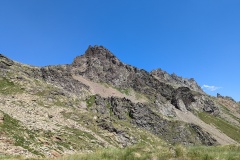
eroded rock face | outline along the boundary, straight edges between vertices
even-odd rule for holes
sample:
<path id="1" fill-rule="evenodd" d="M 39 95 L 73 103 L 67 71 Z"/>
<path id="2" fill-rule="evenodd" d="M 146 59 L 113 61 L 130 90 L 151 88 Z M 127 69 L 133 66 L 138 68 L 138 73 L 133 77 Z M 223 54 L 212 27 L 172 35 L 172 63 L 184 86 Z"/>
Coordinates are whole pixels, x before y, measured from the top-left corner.
<path id="1" fill-rule="evenodd" d="M 117 128 L 113 126 L 111 122 L 110 123 L 104 119 L 101 119 L 96 122 L 98 122 L 98 126 L 102 128 L 103 130 L 107 130 L 107 131 L 116 135 L 116 140 L 119 141 L 117 142 L 123 146 L 121 147 L 126 147 L 134 144 L 138 142 L 136 141 L 135 137 L 131 136 L 125 131 Z"/>
<path id="2" fill-rule="evenodd" d="M 108 98 L 102 98 L 97 95 L 95 100 L 95 104 L 91 109 L 91 110 L 101 114 L 104 119 L 108 119 L 108 118 L 111 114 L 115 117 L 120 120 L 130 120 L 132 124 L 151 132 L 154 134 L 159 136 L 164 139 L 173 144 L 177 143 L 188 144 L 204 144 L 211 145 L 215 144 L 214 139 L 208 134 L 202 130 L 198 127 L 193 127 L 197 136 L 197 137 L 193 136 L 187 124 L 185 124 L 182 122 L 178 122 L 166 120 L 156 113 L 152 111 L 151 107 L 141 103 L 133 103 L 129 100 L 124 98 L 118 98 L 114 97 Z M 102 127 L 112 132 L 118 133 L 122 133 L 112 126 L 109 126 L 110 123 L 102 125 Z"/>
<path id="3" fill-rule="evenodd" d="M 189 88 L 185 87 L 179 87 L 179 88 L 175 90 L 172 94 L 172 98 L 171 103 L 178 109 L 182 111 L 192 111 L 196 110 L 203 111 L 210 113 L 214 113 L 216 116 L 219 112 L 219 108 L 211 99 L 204 95 L 191 91 Z"/>
<path id="4" fill-rule="evenodd" d="M 172 101 L 171 101 L 174 106 L 182 111 L 186 111 L 186 110 L 190 111 L 193 109 L 189 107 L 192 102 L 195 102 L 194 96 L 189 88 L 185 87 L 179 87 L 179 88 L 174 91 L 173 90 L 172 97 Z"/>
<path id="5" fill-rule="evenodd" d="M 213 138 L 212 137 L 209 133 L 203 131 L 202 128 L 194 124 L 190 124 L 189 126 L 196 131 L 197 135 L 197 137 L 201 140 L 202 144 L 210 146 L 214 145 L 218 142 Z"/>
<path id="6" fill-rule="evenodd" d="M 5 69 L 7 69 L 14 64 L 14 62 L 8 58 L 1 54 L 0 55 L 0 68 Z"/>
<path id="7" fill-rule="evenodd" d="M 129 65 L 124 64 L 118 59 L 108 50 L 101 46 L 96 46 L 92 47 L 90 46 L 84 55 L 75 58 L 74 62 L 72 64 L 72 72 L 77 75 L 81 75 L 91 80 L 96 82 L 100 82 L 109 83 L 116 87 L 121 88 L 132 88 L 137 91 L 141 93 L 145 94 L 149 96 L 156 95 L 160 94 L 170 100 L 172 91 L 174 90 L 172 86 L 166 84 L 161 82 L 149 74 L 147 71 L 138 69 Z"/>
<path id="8" fill-rule="evenodd" d="M 73 70 L 76 74 L 83 75 L 89 79 L 96 82 L 106 82 L 106 81 L 110 82 L 115 86 L 123 86 L 127 84 L 123 84 L 127 81 L 127 78 L 129 75 L 128 71 L 124 68 L 124 64 L 117 59 L 110 51 L 105 48 L 101 46 L 90 46 L 87 50 L 84 55 L 76 57 L 71 65 L 75 68 Z"/>
<path id="9" fill-rule="evenodd" d="M 89 86 L 87 86 L 72 78 L 71 70 L 71 66 L 67 65 L 60 65 L 58 66 L 51 66 L 43 67 L 39 70 L 41 71 L 40 74 L 41 78 L 48 82 L 53 83 L 65 89 L 66 91 L 71 92 L 78 94 L 81 94 L 83 90 L 88 90 L 89 88 Z"/>
<path id="10" fill-rule="evenodd" d="M 213 101 L 208 99 L 209 100 L 204 101 L 205 103 L 204 104 L 203 111 L 210 113 L 216 112 L 215 113 L 217 114 L 219 112 L 219 108 L 217 107 Z"/>
<path id="11" fill-rule="evenodd" d="M 174 74 L 168 74 L 167 72 L 160 69 L 156 69 L 156 70 L 151 71 L 151 75 L 152 75 L 162 82 L 171 84 L 172 85 L 177 88 L 180 87 L 187 87 L 194 91 L 199 92 L 204 94 L 203 90 L 201 88 L 193 78 L 191 78 L 189 79 L 180 77 L 173 73 Z"/>
<path id="12" fill-rule="evenodd" d="M 207 98 L 201 98 L 206 97 L 204 92 L 202 90 L 197 84 L 194 79 L 186 79 L 176 76 L 175 74 L 171 75 L 167 74 L 166 72 L 159 69 L 148 73 L 147 71 L 138 69 L 129 65 L 123 63 L 113 55 L 110 51 L 105 48 L 101 46 L 90 46 L 87 50 L 84 55 L 75 58 L 75 59 L 71 66 L 71 72 L 76 75 L 80 75 L 85 77 L 93 81 L 103 83 L 109 83 L 115 87 L 123 89 L 132 88 L 136 91 L 141 93 L 147 96 L 150 100 L 155 102 L 164 115 L 169 115 L 174 116 L 174 112 L 170 111 L 172 110 L 170 103 L 177 108 L 183 111 L 193 111 L 195 107 L 202 111 L 202 110 L 211 113 L 218 109 L 212 101 Z M 160 99 L 157 97 L 162 97 Z"/>

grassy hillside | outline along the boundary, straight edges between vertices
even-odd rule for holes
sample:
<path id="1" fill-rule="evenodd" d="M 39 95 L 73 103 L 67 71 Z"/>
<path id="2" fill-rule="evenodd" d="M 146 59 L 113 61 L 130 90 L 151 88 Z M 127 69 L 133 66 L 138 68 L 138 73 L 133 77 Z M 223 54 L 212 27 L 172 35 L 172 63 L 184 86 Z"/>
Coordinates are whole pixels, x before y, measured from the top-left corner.
<path id="1" fill-rule="evenodd" d="M 136 145 L 122 149 L 112 148 L 102 149 L 92 153 L 78 154 L 57 158 L 60 160 L 147 160 L 145 159 L 154 160 L 170 160 L 168 159 L 175 160 L 240 160 L 240 146 L 229 145 L 227 146 L 216 146 L 208 147 L 204 146 L 186 147 L 180 146 L 182 145 L 173 146 L 149 145 L 141 143 L 141 144 Z M 0 159 L 16 160 L 18 159 L 22 160 L 25 158 L 20 157 L 6 156 L 0 155 Z M 54 160 L 52 159 L 38 159 L 41 160 Z"/>
<path id="2" fill-rule="evenodd" d="M 216 117 L 212 115 L 205 112 L 202 112 L 198 114 L 199 118 L 203 120 L 205 123 L 209 124 L 213 124 L 215 126 L 225 134 L 231 138 L 238 142 L 240 142 L 240 128 L 229 123 L 225 121 L 225 120 L 218 117 Z"/>
<path id="3" fill-rule="evenodd" d="M 117 149 L 111 148 L 109 149 L 99 150 L 96 152 L 88 154 L 74 155 L 61 158 L 59 160 L 79 160 L 77 159 L 86 160 L 97 160 L 101 159 L 108 160 L 144 160 L 148 159 L 155 160 L 166 160 L 170 159 L 181 160 L 240 160 L 240 147 L 232 145 L 228 146 L 220 146 L 210 147 L 202 146 L 188 147 L 186 148 L 180 145 L 172 147 L 154 146 L 149 146 L 145 144 L 139 144 L 134 146 L 123 149 Z"/>

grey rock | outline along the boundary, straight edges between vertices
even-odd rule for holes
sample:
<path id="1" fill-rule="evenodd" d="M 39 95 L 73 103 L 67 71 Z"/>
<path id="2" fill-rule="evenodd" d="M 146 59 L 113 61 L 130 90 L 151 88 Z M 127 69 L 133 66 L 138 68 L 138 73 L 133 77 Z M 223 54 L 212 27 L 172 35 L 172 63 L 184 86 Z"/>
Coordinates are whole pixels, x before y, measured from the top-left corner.
<path id="1" fill-rule="evenodd" d="M 14 64 L 14 61 L 11 60 L 5 56 L 1 54 L 0 55 L 0 68 L 3 69 L 7 69 Z"/>
<path id="2" fill-rule="evenodd" d="M 180 77 L 173 73 L 174 74 L 168 74 L 167 72 L 160 69 L 156 69 L 156 70 L 151 71 L 151 75 L 152 75 L 158 79 L 158 80 L 162 82 L 167 83 L 175 87 L 175 88 L 182 87 L 187 87 L 194 91 L 199 92 L 203 94 L 205 94 L 204 92 L 194 79 L 192 78 L 189 79 Z"/>
<path id="3" fill-rule="evenodd" d="M 154 95 L 158 95 L 160 94 L 168 99 L 171 99 L 171 93 L 175 89 L 171 86 L 161 82 L 155 78 L 148 72 L 142 69 L 138 69 L 129 65 L 123 63 L 113 55 L 110 51 L 105 48 L 101 46 L 90 46 L 87 50 L 84 55 L 75 58 L 72 64 L 72 71 L 74 74 L 83 76 L 95 82 L 108 83 L 118 88 L 124 89 L 128 88 L 132 88 L 137 91 L 144 94 L 149 96 L 150 99 L 154 99 Z"/>
<path id="4" fill-rule="evenodd" d="M 183 111 L 189 110 L 187 111 L 192 111 L 192 108 L 190 106 L 192 102 L 195 102 L 194 96 L 189 88 L 185 87 L 179 87 L 179 88 L 174 91 L 173 90 L 171 103 L 177 108 Z"/>
<path id="5" fill-rule="evenodd" d="M 208 133 L 203 131 L 202 128 L 194 124 L 190 124 L 190 127 L 195 130 L 199 139 L 201 140 L 202 144 L 210 146 L 218 144 L 217 143 L 216 139 L 215 139 Z"/>
<path id="6" fill-rule="evenodd" d="M 124 98 L 118 98 L 114 97 L 108 98 L 102 98 L 97 96 L 95 104 L 103 104 L 103 106 L 94 106 L 102 109 L 98 112 L 101 114 L 106 114 L 105 116 L 109 114 L 108 110 L 112 111 L 114 116 L 120 120 L 126 120 L 130 118 L 132 124 L 151 132 L 156 135 L 164 139 L 173 144 L 179 143 L 186 144 L 194 144 L 198 143 L 201 144 L 206 143 L 211 144 L 214 142 L 208 142 L 210 136 L 203 131 L 201 131 L 202 138 L 201 136 L 196 137 L 192 136 L 192 134 L 187 125 L 183 124 L 179 122 L 174 122 L 164 119 L 160 115 L 155 113 L 150 107 L 145 104 L 139 103 L 133 103 L 129 100 Z M 108 125 L 111 123 L 101 123 L 101 127 L 111 132 L 119 133 L 117 129 Z M 109 109 L 106 104 L 111 104 Z M 199 131 L 196 131 L 197 135 Z"/>

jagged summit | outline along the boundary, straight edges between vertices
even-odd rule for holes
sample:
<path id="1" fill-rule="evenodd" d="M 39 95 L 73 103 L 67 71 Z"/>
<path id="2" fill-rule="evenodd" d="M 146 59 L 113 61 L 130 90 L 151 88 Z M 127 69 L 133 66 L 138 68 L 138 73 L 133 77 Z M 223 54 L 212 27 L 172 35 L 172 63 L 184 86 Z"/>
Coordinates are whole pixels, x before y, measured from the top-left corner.
<path id="1" fill-rule="evenodd" d="M 151 71 L 151 75 L 152 75 L 160 81 L 166 83 L 170 84 L 176 88 L 181 87 L 187 87 L 191 89 L 192 90 L 202 93 L 204 93 L 204 92 L 194 79 L 192 78 L 189 79 L 178 76 L 174 73 L 173 74 L 169 74 L 165 71 L 161 70 L 163 69 L 158 68 L 158 69 Z"/>
<path id="2" fill-rule="evenodd" d="M 113 53 L 104 47 L 94 45 L 96 46 L 89 46 L 85 53 L 81 56 L 76 57 L 72 64 L 76 75 L 81 75 L 93 81 L 98 82 L 110 83 L 116 86 L 125 88 L 128 87 L 132 87 L 136 88 L 140 87 L 139 90 L 146 89 L 146 86 L 153 87 L 150 85 L 165 86 L 164 84 L 172 85 L 174 88 L 183 87 L 187 87 L 197 92 L 204 93 L 201 88 L 193 78 L 189 79 L 180 77 L 174 74 L 171 75 L 164 71 L 160 69 L 154 70 L 150 73 L 144 70 L 141 70 L 137 68 L 127 64 L 125 64 L 118 59 Z M 169 96 L 172 89 L 169 89 L 172 87 L 163 87 L 168 88 L 166 92 Z M 161 84 L 162 85 L 158 85 L 158 84 L 160 80 Z M 158 81 L 154 80 L 157 79 Z"/>
<path id="3" fill-rule="evenodd" d="M 113 58 L 117 56 L 113 55 L 113 53 L 111 53 L 108 49 L 103 46 L 96 46 L 98 45 L 92 46 L 90 45 L 86 51 L 85 53 L 87 57 L 88 56 L 96 55 L 100 54 L 106 57 L 107 58 Z"/>
<path id="4" fill-rule="evenodd" d="M 96 46 L 98 45 L 92 46 L 90 45 L 87 50 L 86 50 L 84 55 L 79 56 L 75 58 L 72 64 L 74 66 L 78 66 L 82 64 L 80 64 L 82 57 L 83 57 L 87 59 L 88 61 L 95 60 L 94 62 L 96 62 L 96 60 L 99 60 L 103 62 L 105 61 L 109 61 L 114 64 L 122 64 L 118 58 L 111 52 L 109 50 L 102 46 Z"/>

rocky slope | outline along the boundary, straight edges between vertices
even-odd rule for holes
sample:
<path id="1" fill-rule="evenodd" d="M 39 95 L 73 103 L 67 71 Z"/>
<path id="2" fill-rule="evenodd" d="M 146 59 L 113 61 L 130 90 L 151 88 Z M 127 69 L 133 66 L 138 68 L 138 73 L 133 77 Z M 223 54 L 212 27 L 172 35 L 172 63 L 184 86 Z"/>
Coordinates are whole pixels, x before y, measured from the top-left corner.
<path id="1" fill-rule="evenodd" d="M 151 74 L 160 81 L 171 85 L 175 88 L 182 87 L 187 87 L 192 90 L 204 94 L 203 90 L 201 88 L 193 78 L 187 79 L 188 78 L 183 78 L 173 73 L 174 74 L 168 74 L 167 72 L 160 69 L 156 69 L 156 70 L 151 71 Z"/>
<path id="2" fill-rule="evenodd" d="M 37 67 L 26 65 L 13 61 L 0 54 L 0 134 L 0 154 L 23 155 L 30 157 L 58 157 L 64 154 L 71 154 L 81 152 L 90 152 L 103 147 L 124 147 L 138 143 L 150 143 L 153 141 L 163 141 L 167 144 L 201 145 L 236 144 L 240 142 L 229 135 L 216 128 L 199 117 L 203 113 L 218 118 L 229 117 L 225 122 L 231 126 L 239 127 L 239 114 L 229 115 L 240 108 L 237 102 L 227 103 L 231 107 L 237 104 L 234 110 L 229 109 L 227 113 L 223 108 L 226 103 L 220 98 L 211 97 L 205 94 L 193 79 L 185 79 L 174 75 L 170 75 L 159 69 L 151 72 L 151 73 L 123 63 L 108 50 L 101 46 L 89 46 L 86 52 L 82 55 L 75 58 L 72 64 L 55 66 Z"/>

